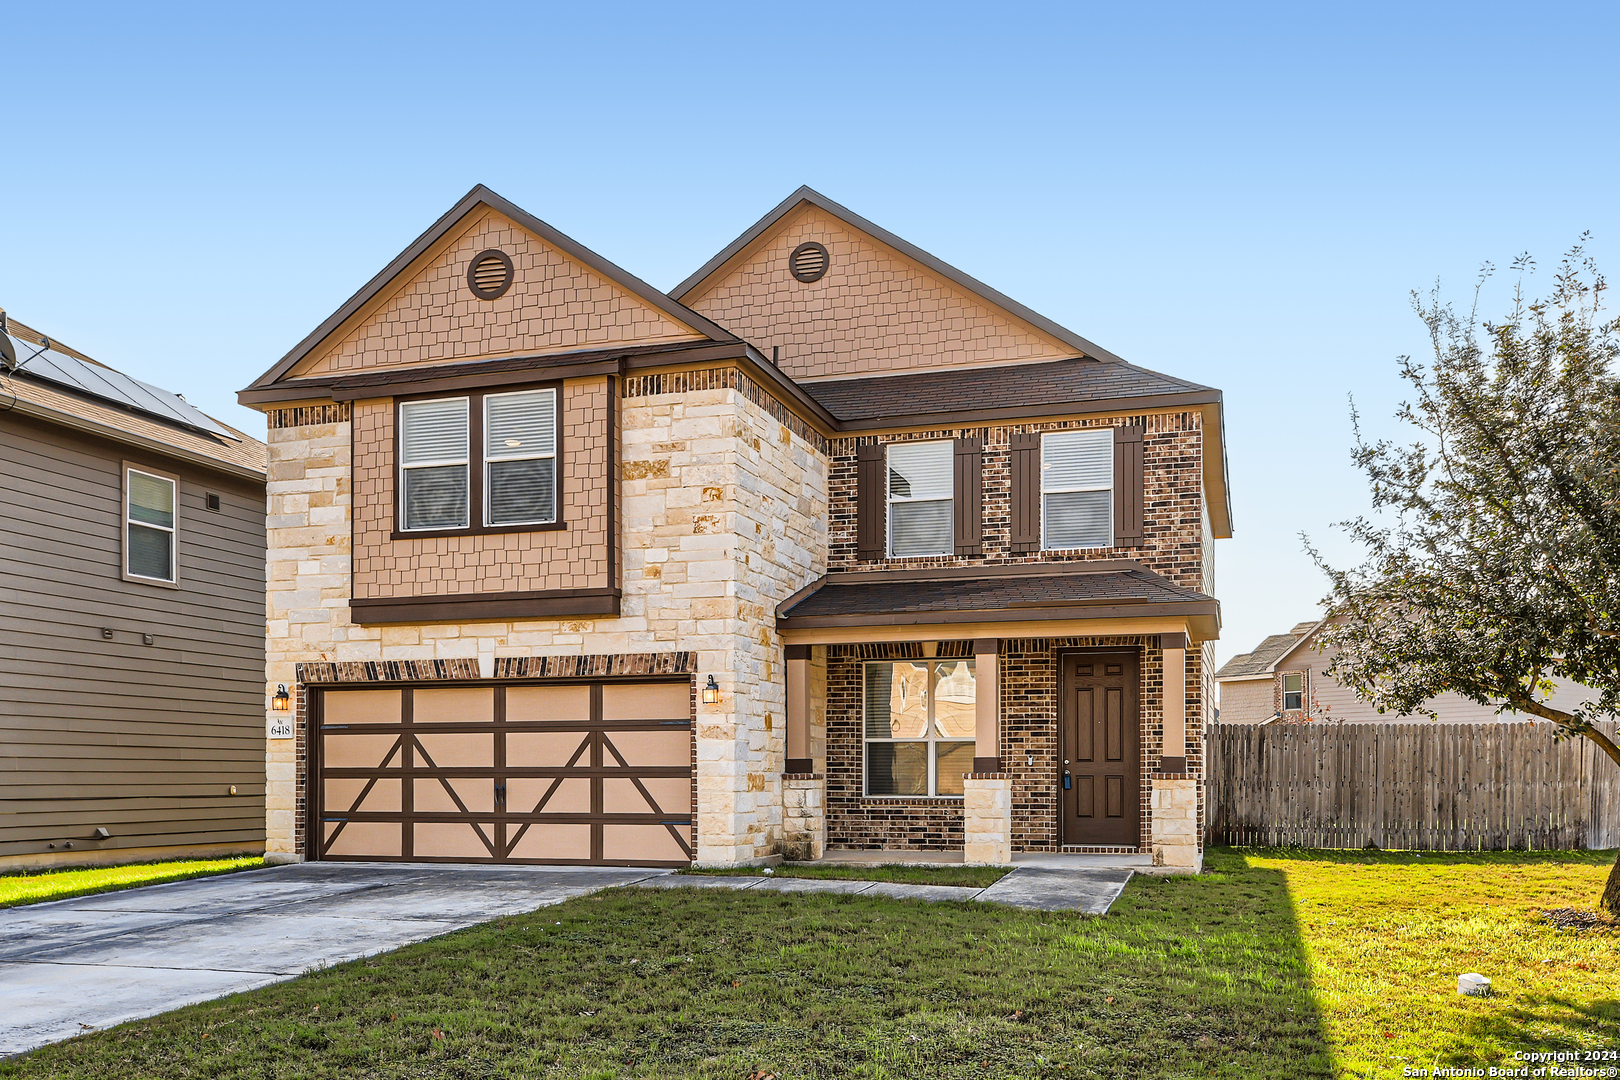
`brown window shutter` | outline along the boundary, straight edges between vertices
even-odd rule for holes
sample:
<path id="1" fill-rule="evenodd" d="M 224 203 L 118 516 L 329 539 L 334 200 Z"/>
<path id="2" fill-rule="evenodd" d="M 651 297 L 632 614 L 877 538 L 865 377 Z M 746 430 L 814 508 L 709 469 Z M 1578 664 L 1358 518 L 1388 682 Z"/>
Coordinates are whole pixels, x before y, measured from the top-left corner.
<path id="1" fill-rule="evenodd" d="M 1144 541 L 1144 523 L 1143 428 L 1135 425 L 1114 427 L 1114 517 L 1115 546 L 1124 548 L 1141 547 Z"/>
<path id="2" fill-rule="evenodd" d="M 857 552 L 859 560 L 877 560 L 883 558 L 886 552 L 885 531 L 886 496 L 885 449 L 882 445 L 865 444 L 858 447 L 857 468 Z"/>
<path id="3" fill-rule="evenodd" d="M 954 477 L 955 553 L 959 556 L 982 556 L 982 441 L 976 438 L 954 440 Z"/>
<path id="4" fill-rule="evenodd" d="M 1010 498 L 1010 544 L 1012 553 L 1025 553 L 1039 550 L 1041 542 L 1040 439 L 1039 434 L 1011 435 L 1010 444 L 1011 483 Z"/>

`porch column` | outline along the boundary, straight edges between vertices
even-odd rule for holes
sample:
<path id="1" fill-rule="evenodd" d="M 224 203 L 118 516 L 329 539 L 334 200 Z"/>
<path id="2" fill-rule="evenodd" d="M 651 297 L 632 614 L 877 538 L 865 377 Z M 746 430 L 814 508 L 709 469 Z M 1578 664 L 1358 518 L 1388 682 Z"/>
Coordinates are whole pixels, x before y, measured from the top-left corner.
<path id="1" fill-rule="evenodd" d="M 1185 679 L 1188 639 L 1185 634 L 1161 634 L 1163 739 L 1159 768 L 1152 778 L 1149 802 L 1154 866 L 1173 872 L 1198 872 L 1202 863 L 1198 832 L 1198 781 L 1189 777 L 1186 753 Z"/>
<path id="2" fill-rule="evenodd" d="M 999 638 L 974 639 L 973 645 L 975 657 L 975 696 L 976 712 L 974 773 L 996 773 L 1001 771 L 999 747 L 999 683 L 998 660 Z"/>
<path id="3" fill-rule="evenodd" d="M 1186 695 L 1185 676 L 1188 639 L 1186 634 L 1161 634 L 1163 680 L 1163 732 L 1160 773 L 1187 773 L 1185 706 Z"/>
<path id="4" fill-rule="evenodd" d="M 815 772 L 814 744 L 812 729 L 818 691 L 813 678 L 812 645 L 785 645 L 785 761 L 782 781 L 783 827 L 780 852 L 788 860 L 815 860 L 823 857 L 826 835 L 824 776 Z M 825 694 L 824 684 L 818 692 Z"/>
<path id="5" fill-rule="evenodd" d="M 1012 776 L 1001 771 L 999 743 L 999 679 L 998 660 L 999 638 L 974 639 L 975 671 L 975 754 L 973 772 L 964 777 L 964 862 L 969 865 L 1008 865 L 1012 858 Z"/>
<path id="6" fill-rule="evenodd" d="M 790 774 L 808 774 L 814 772 L 810 734 L 811 710 L 809 669 L 811 658 L 811 645 L 785 645 L 786 669 L 786 747 L 784 772 Z"/>

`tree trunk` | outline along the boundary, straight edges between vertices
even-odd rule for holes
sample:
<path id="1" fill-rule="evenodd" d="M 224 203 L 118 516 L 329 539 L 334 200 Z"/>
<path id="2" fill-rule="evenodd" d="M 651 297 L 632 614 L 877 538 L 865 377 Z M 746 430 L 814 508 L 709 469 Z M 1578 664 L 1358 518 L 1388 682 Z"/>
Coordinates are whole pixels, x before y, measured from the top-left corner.
<path id="1" fill-rule="evenodd" d="M 1613 919 L 1620 921 L 1620 857 L 1617 857 L 1616 865 L 1612 868 L 1600 901 L 1600 908 Z"/>

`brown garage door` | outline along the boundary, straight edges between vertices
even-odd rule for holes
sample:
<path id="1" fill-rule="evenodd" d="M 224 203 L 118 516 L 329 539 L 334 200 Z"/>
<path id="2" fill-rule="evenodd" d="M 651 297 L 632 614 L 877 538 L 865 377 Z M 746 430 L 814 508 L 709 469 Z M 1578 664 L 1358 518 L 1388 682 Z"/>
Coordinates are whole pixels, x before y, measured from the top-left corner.
<path id="1" fill-rule="evenodd" d="M 322 690 L 317 699 L 311 775 L 317 797 L 310 834 L 319 839 L 319 860 L 685 865 L 693 858 L 692 728 L 689 681 Z"/>

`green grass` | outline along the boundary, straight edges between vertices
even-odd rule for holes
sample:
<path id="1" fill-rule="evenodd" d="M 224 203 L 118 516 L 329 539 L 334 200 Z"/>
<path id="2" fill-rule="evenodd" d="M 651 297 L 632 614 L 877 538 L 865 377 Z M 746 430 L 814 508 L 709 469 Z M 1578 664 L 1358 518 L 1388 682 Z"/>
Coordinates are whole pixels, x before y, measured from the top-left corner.
<path id="1" fill-rule="evenodd" d="M 0 875 L 0 908 L 34 903 L 259 867 L 264 863 L 259 856 L 240 856 L 214 860 L 182 860 L 103 867 L 32 871 Z"/>
<path id="2" fill-rule="evenodd" d="M 893 864 L 859 865 L 804 865 L 786 864 L 772 868 L 772 876 L 781 877 L 872 881 L 982 888 L 988 887 L 1009 872 L 1006 868 L 979 866 L 917 866 Z M 761 867 L 746 868 L 698 869 L 679 871 L 683 874 L 722 876 L 762 876 Z"/>
<path id="3" fill-rule="evenodd" d="M 0 1077 L 388 1077 L 743 1078 L 760 1069 L 789 1078 L 1172 1077 L 1388 1077 L 1409 1066 L 1504 1064 L 1515 1051 L 1620 1046 L 1620 1005 L 1614 976 L 1620 933 L 1559 931 L 1537 921 L 1541 907 L 1591 907 L 1608 867 L 1602 854 L 1451 856 L 1213 850 L 1199 878 L 1135 878 L 1108 918 L 828 894 L 619 889 L 471 929 L 381 956 L 60 1044 L 0 1066 Z M 1472 969 L 1493 976 L 1499 993 L 1491 999 L 1458 999 L 1455 974 Z"/>
<path id="4" fill-rule="evenodd" d="M 1250 851 L 1245 856 L 1251 867 L 1280 873 L 1286 881 L 1306 945 L 1317 1002 L 1345 1077 L 1400 1076 L 1404 1067 L 1511 1065 L 1514 1050 L 1620 1050 L 1620 930 L 1564 931 L 1540 921 L 1541 910 L 1562 907 L 1594 909 L 1616 852 L 1447 854 Z M 1492 978 L 1494 996 L 1485 1000 L 1456 995 L 1456 977 L 1462 972 L 1479 972 Z"/>

